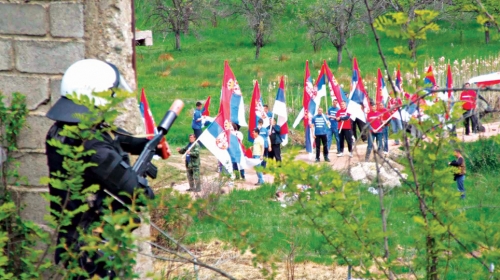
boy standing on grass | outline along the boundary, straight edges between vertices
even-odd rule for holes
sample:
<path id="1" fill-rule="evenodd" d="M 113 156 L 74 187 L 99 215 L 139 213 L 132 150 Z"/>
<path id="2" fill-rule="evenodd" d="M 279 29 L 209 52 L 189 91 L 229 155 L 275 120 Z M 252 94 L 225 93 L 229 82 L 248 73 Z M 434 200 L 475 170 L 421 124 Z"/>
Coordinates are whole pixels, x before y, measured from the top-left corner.
<path id="1" fill-rule="evenodd" d="M 259 135 L 259 131 L 260 132 L 258 128 L 255 128 L 252 132 L 252 137 L 254 138 L 253 147 L 253 158 L 255 159 L 259 159 L 263 162 L 264 156 L 264 139 Z M 258 180 L 258 182 L 254 185 L 261 185 L 264 183 L 263 174 L 262 172 L 257 172 Z M 259 167 L 262 165 L 260 164 L 259 164 L 254 167 Z"/>
<path id="2" fill-rule="evenodd" d="M 195 135 L 191 134 L 189 137 L 189 141 L 188 145 L 184 148 L 177 148 L 177 151 L 181 154 L 187 153 L 186 154 L 185 162 L 187 173 L 188 180 L 190 188 L 186 191 L 201 192 L 200 173 L 200 158 L 199 147 L 197 143 L 195 143 Z M 193 147 L 190 149 L 191 145 Z"/>
<path id="3" fill-rule="evenodd" d="M 459 149 L 454 149 L 454 154 L 456 158 L 457 159 L 450 162 L 449 161 L 449 165 L 456 167 L 458 167 L 458 171 L 454 174 L 454 179 L 457 183 L 458 190 L 461 192 L 461 199 L 465 199 L 465 192 L 464 183 L 466 171 L 466 167 L 465 162 L 463 158 Z"/>

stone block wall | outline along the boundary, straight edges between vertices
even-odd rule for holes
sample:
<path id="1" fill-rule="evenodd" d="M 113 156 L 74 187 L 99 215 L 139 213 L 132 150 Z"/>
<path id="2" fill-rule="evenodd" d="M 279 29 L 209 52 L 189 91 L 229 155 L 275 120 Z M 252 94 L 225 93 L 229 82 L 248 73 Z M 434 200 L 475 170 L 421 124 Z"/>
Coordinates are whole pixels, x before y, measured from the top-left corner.
<path id="1" fill-rule="evenodd" d="M 40 194 L 48 191 L 48 186 L 40 184 L 40 178 L 48 175 L 45 152 L 45 135 L 53 122 L 45 117 L 46 112 L 60 97 L 60 84 L 63 73 L 72 63 L 85 58 L 97 58 L 115 64 L 132 88 L 136 88 L 135 73 L 133 66 L 133 55 L 134 47 L 132 27 L 132 0 L 0 0 L 0 92 L 7 97 L 3 100 L 9 105 L 13 92 L 19 92 L 26 95 L 30 112 L 18 142 L 20 150 L 13 155 L 20 163 L 19 171 L 26 179 L 21 186 L 10 186 L 23 208 L 22 216 L 43 225 L 47 204 Z M 121 116 L 121 120 L 134 120 L 134 122 L 124 122 L 120 124 L 133 133 L 140 133 L 144 130 L 135 99 L 130 99 L 125 105 L 126 111 L 125 116 Z"/>

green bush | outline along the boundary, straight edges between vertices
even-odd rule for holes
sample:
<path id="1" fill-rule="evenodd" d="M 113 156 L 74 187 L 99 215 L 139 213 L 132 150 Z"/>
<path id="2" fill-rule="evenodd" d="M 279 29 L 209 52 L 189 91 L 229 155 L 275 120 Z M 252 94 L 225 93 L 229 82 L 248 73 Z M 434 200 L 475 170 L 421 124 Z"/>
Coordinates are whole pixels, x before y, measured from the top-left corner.
<path id="1" fill-rule="evenodd" d="M 500 151 L 500 137 L 496 136 L 498 137 L 484 138 L 479 140 L 475 142 L 467 143 L 463 145 L 463 154 L 466 161 L 467 171 L 471 173 L 475 173 L 493 171 L 499 170 L 500 166 L 500 154 L 497 152 Z"/>

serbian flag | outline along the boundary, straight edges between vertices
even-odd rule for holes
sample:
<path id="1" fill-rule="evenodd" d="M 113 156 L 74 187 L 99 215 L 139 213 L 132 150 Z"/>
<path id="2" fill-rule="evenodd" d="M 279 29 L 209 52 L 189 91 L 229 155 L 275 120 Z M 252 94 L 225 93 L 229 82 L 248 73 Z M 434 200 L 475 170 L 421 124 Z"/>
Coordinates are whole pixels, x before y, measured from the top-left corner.
<path id="1" fill-rule="evenodd" d="M 242 147 L 238 144 L 238 140 L 236 136 L 231 134 L 230 131 L 231 125 L 224 126 L 228 122 L 224 117 L 221 112 L 214 120 L 207 129 L 205 129 L 198 139 L 217 159 L 225 168 L 231 174 L 233 170 L 232 165 L 232 157 L 236 159 L 238 156 L 237 149 Z M 231 141 L 231 144 L 236 146 L 231 156 L 230 152 L 230 143 L 228 139 Z M 236 139 L 236 143 L 235 145 L 234 139 Z"/>
<path id="2" fill-rule="evenodd" d="M 245 113 L 243 99 L 241 91 L 237 81 L 227 61 L 225 61 L 223 81 L 221 93 L 221 102 L 219 112 L 223 114 L 224 120 L 229 121 L 244 127 L 248 126 L 245 119 Z"/>
<path id="3" fill-rule="evenodd" d="M 284 80 L 281 76 L 279 87 L 274 105 L 272 110 L 273 114 L 278 116 L 276 124 L 280 126 L 281 130 L 280 131 L 280 136 L 282 140 L 282 146 L 284 146 L 288 143 L 288 139 L 287 135 L 288 133 L 287 114 L 285 98 Z"/>
<path id="4" fill-rule="evenodd" d="M 386 85 L 383 78 L 380 68 L 378 68 L 377 75 L 377 82 L 376 99 L 376 103 L 379 104 L 383 104 L 385 108 L 386 107 L 389 96 Z"/>
<path id="5" fill-rule="evenodd" d="M 209 107 L 211 102 L 211 98 L 212 97 L 208 96 L 207 100 L 206 100 L 202 110 L 202 116 L 210 116 Z"/>
<path id="6" fill-rule="evenodd" d="M 403 93 L 402 85 L 402 81 L 400 69 L 400 65 L 398 63 L 398 68 L 396 74 L 395 88 L 398 93 Z"/>
<path id="7" fill-rule="evenodd" d="M 446 87 L 448 88 L 447 95 L 447 111 L 446 109 L 445 119 L 448 120 L 450 116 L 451 105 L 452 95 L 453 91 L 451 90 L 453 87 L 453 81 L 450 64 L 448 64 L 447 68 Z"/>
<path id="8" fill-rule="evenodd" d="M 145 126 L 147 137 L 147 139 L 152 139 L 155 134 L 157 133 L 155 124 L 154 119 L 147 100 L 144 88 L 142 88 L 142 90 L 140 100 L 140 109 L 143 120 Z"/>
<path id="9" fill-rule="evenodd" d="M 330 89 L 330 93 L 332 100 L 336 99 L 339 103 L 343 101 L 347 102 L 348 100 L 336 79 L 333 75 L 325 60 L 324 60 L 323 64 L 325 68 L 325 73 L 328 79 L 329 89 Z"/>
<path id="10" fill-rule="evenodd" d="M 312 137 L 310 129 L 310 120 L 315 113 L 317 107 L 315 102 L 315 98 L 317 95 L 317 90 L 314 86 L 311 79 L 310 74 L 308 61 L 306 61 L 305 70 L 304 86 L 303 97 L 303 107 L 296 119 L 293 125 L 294 129 L 302 119 L 304 124 L 305 132 L 305 144 L 307 153 L 312 153 L 313 145 Z"/>
<path id="11" fill-rule="evenodd" d="M 366 115 L 370 110 L 370 104 L 367 92 L 364 86 L 356 58 L 354 58 L 353 65 L 353 72 L 351 84 L 351 88 L 349 98 L 353 102 L 349 102 L 347 107 L 347 111 L 351 116 L 351 120 L 359 119 L 366 123 Z"/>
<path id="12" fill-rule="evenodd" d="M 432 89 L 435 85 L 436 87 L 436 82 L 433 73 L 432 65 L 431 67 L 430 65 L 425 75 L 424 82 L 424 84 L 429 84 L 433 85 L 431 87 Z"/>
<path id="13" fill-rule="evenodd" d="M 154 119 L 147 100 L 144 88 L 142 89 L 140 100 L 140 110 L 144 123 L 146 131 L 147 136 L 145 137 L 148 139 L 152 139 L 154 135 L 158 133 Z M 171 153 L 169 146 L 164 137 L 161 141 L 160 144 L 162 148 L 162 153 L 161 157 L 164 159 L 168 159 L 170 157 Z"/>
<path id="14" fill-rule="evenodd" d="M 302 108 L 294 122 L 293 126 L 294 128 L 299 124 L 302 119 L 304 119 L 304 124 L 306 121 L 306 116 L 308 117 L 307 122 L 309 122 L 312 117 L 317 114 L 317 111 L 320 105 L 321 99 L 326 96 L 326 75 L 324 67 L 322 66 L 318 77 L 315 85 L 313 85 L 309 70 L 308 61 L 306 61 L 306 72 L 304 82 L 303 109 Z"/>
<path id="15" fill-rule="evenodd" d="M 254 87 L 250 108 L 249 126 L 248 137 L 249 141 L 253 143 L 254 138 L 252 136 L 252 131 L 258 126 L 258 122 L 261 118 L 263 121 L 263 127 L 266 127 L 270 125 L 270 120 L 265 111 L 264 110 L 261 94 L 258 82 L 256 80 Z"/>

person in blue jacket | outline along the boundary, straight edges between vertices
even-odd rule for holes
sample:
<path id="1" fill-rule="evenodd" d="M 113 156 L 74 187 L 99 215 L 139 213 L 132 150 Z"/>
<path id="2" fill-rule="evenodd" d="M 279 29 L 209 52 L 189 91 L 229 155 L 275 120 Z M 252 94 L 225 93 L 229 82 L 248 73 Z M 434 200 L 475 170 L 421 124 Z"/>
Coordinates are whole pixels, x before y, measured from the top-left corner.
<path id="1" fill-rule="evenodd" d="M 339 138 L 338 123 L 336 119 L 336 115 L 337 113 L 340 109 L 337 99 L 333 99 L 332 101 L 332 105 L 328 110 L 328 118 L 330 122 L 330 132 L 328 136 L 327 142 L 328 150 L 330 149 L 333 139 L 335 138 L 336 144 L 337 154 L 341 153 L 340 152 L 340 143 Z"/>
<path id="2" fill-rule="evenodd" d="M 323 145 L 323 155 L 326 162 L 330 161 L 328 157 L 329 152 L 327 145 L 327 132 L 329 129 L 329 122 L 323 114 L 322 108 L 318 108 L 318 114 L 312 118 L 311 123 L 312 128 L 316 146 L 316 162 L 320 162 L 320 152 L 321 142 Z"/>
<path id="3" fill-rule="evenodd" d="M 202 124 L 203 126 L 202 117 L 202 104 L 201 102 L 197 102 L 196 105 L 196 107 L 194 111 L 192 122 L 192 128 L 196 139 L 201 135 L 202 131 Z M 201 142 L 200 141 L 200 146 L 203 147 L 201 144 Z"/>

